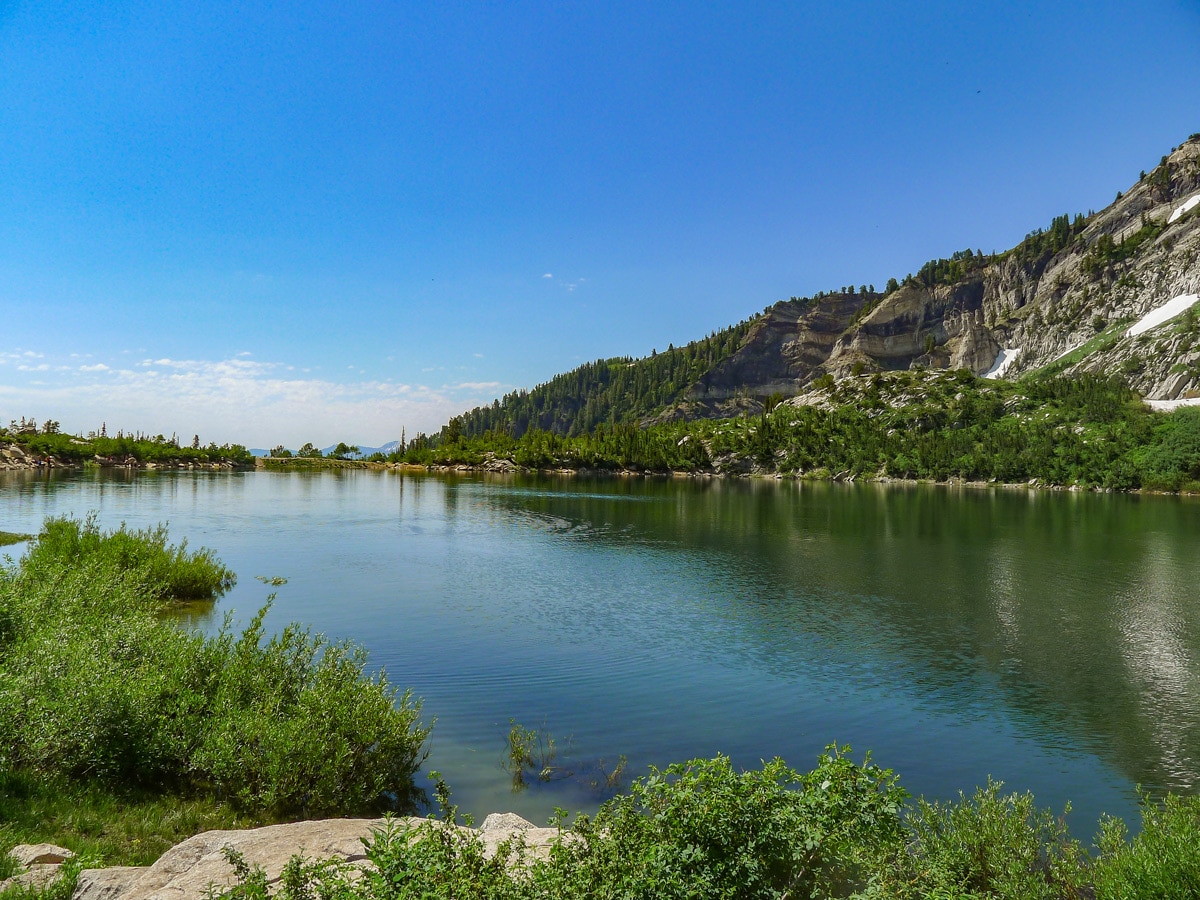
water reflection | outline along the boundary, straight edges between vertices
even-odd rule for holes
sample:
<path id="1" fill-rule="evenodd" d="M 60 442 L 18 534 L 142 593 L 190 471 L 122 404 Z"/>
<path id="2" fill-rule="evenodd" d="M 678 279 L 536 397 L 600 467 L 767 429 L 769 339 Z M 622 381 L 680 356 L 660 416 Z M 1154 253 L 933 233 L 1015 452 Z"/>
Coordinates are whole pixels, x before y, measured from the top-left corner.
<path id="1" fill-rule="evenodd" d="M 214 548 L 240 575 L 238 587 L 211 612 L 184 612 L 188 625 L 213 631 L 229 609 L 243 623 L 276 590 L 269 628 L 293 618 L 364 642 L 397 683 L 414 686 L 437 717 L 433 759 L 473 813 L 507 806 L 541 819 L 555 805 L 588 808 L 594 796 L 537 795 L 536 788 L 513 800 L 498 761 L 510 718 L 570 735 L 586 757 L 629 755 L 629 770 L 722 750 L 744 765 L 778 753 L 803 767 L 828 740 L 850 740 L 901 771 L 909 788 L 945 796 L 995 774 L 1055 805 L 1069 796 L 1092 822 L 1100 809 L 1129 813 L 1135 784 L 1195 791 L 1200 779 L 1200 620 L 1194 600 L 1200 564 L 1192 550 L 1200 505 L 1187 499 L 1015 491 L 754 481 L 402 476 L 394 473 L 103 473 L 0 476 L 0 529 L 29 532 L 49 513 L 99 511 L 104 524 L 172 522 L 174 536 Z M 256 583 L 259 574 L 290 579 L 279 589 Z"/>
<path id="2" fill-rule="evenodd" d="M 895 682 L 920 683 L 927 701 L 970 718 L 999 697 L 1014 711 L 1018 723 L 1039 735 L 1067 728 L 1074 737 L 1068 744 L 1102 754 L 1135 781 L 1154 787 L 1194 790 L 1200 770 L 1199 622 L 1192 596 L 1200 571 L 1190 546 L 1200 508 L 1189 500 L 1093 495 L 734 481 L 689 483 L 615 482 L 609 494 L 591 488 L 532 491 L 525 487 L 485 492 L 486 501 L 524 524 L 533 514 L 572 538 L 643 550 L 652 547 L 681 558 L 696 583 L 722 578 L 720 609 L 697 598 L 668 633 L 699 657 L 730 653 L 730 642 L 784 679 L 818 668 L 876 689 Z"/>

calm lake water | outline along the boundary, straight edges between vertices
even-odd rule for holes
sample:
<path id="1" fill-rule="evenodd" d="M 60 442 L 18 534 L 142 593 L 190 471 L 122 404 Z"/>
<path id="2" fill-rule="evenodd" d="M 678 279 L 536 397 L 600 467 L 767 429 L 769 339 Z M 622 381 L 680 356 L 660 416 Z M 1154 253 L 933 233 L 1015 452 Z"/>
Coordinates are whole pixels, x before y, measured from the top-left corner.
<path id="1" fill-rule="evenodd" d="M 511 809 L 542 822 L 555 807 L 593 810 L 605 796 L 589 783 L 623 754 L 633 775 L 678 760 L 724 753 L 744 767 L 777 755 L 805 770 L 830 741 L 848 743 L 898 771 L 910 792 L 946 799 L 995 777 L 1058 810 L 1069 799 L 1078 836 L 1089 836 L 1101 811 L 1136 820 L 1136 786 L 1194 792 L 1200 785 L 1200 502 L 1181 498 L 785 482 L 445 477 L 344 470 L 318 473 L 0 475 L 0 530 L 35 532 L 46 515 L 97 513 L 103 525 L 169 523 L 173 539 L 213 548 L 239 575 L 238 587 L 192 624 L 213 631 L 227 610 L 243 623 L 276 591 L 268 628 L 293 620 L 364 643 L 395 684 L 412 687 L 435 722 L 428 768 L 440 769 L 466 813 Z M 577 775 L 515 793 L 501 764 L 510 720 L 544 729 L 558 740 L 560 764 Z M 287 577 L 287 584 L 273 589 L 254 577 Z"/>

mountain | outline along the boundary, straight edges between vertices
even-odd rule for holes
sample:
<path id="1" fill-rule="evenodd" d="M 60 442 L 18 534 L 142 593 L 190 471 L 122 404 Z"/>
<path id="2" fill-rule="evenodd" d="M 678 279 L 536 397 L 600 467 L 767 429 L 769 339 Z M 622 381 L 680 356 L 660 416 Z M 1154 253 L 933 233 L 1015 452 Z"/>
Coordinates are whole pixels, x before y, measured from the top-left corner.
<path id="1" fill-rule="evenodd" d="M 768 399 L 798 395 L 819 378 L 825 382 L 867 372 L 912 369 L 967 369 L 979 376 L 1014 378 L 1040 371 L 1121 373 L 1133 389 L 1150 400 L 1165 404 L 1200 398 L 1200 332 L 1192 306 L 1200 294 L 1200 138 L 1196 133 L 1098 213 L 1060 216 L 1005 253 L 985 254 L 967 249 L 927 263 L 901 281 L 892 279 L 883 292 L 854 287 L 776 303 L 762 313 L 701 340 L 641 359 L 617 358 L 590 363 L 528 391 L 519 391 L 450 421 L 442 436 L 476 436 L 492 429 L 518 435 L 533 427 L 564 434 L 582 434 L 603 423 L 634 423 L 728 416 L 761 410 Z"/>

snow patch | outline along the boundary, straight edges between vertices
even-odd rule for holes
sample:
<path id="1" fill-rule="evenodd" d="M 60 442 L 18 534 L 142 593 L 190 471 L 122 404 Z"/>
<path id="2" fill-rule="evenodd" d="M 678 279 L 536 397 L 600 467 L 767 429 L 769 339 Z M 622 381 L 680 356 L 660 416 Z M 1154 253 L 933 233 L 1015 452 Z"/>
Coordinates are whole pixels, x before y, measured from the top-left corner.
<path id="1" fill-rule="evenodd" d="M 980 377 L 992 379 L 998 379 L 1003 377 L 1005 373 L 1022 351 L 1020 348 L 1001 348 L 991 368 Z"/>
<path id="2" fill-rule="evenodd" d="M 1179 219 L 1185 214 L 1200 204 L 1200 192 L 1187 200 L 1172 212 L 1167 224 L 1172 224 Z"/>
<path id="3" fill-rule="evenodd" d="M 1190 406 L 1200 406 L 1200 398 L 1183 398 L 1172 400 L 1144 400 L 1147 405 L 1154 409 L 1162 411 L 1170 411 L 1181 407 Z"/>
<path id="4" fill-rule="evenodd" d="M 1184 294 L 1176 297 L 1147 313 L 1126 331 L 1126 336 L 1131 337 L 1144 333 L 1168 321 L 1194 305 L 1200 298 L 1200 294 Z"/>

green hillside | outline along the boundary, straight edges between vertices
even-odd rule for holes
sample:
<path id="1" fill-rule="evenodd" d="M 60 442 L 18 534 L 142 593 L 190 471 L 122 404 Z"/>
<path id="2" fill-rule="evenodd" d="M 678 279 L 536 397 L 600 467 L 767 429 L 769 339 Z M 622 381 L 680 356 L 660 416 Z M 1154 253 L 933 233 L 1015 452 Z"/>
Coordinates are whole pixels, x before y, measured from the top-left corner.
<path id="1" fill-rule="evenodd" d="M 710 368 L 733 355 L 740 346 L 755 319 L 751 318 L 691 343 L 643 358 L 620 357 L 587 363 L 530 390 L 513 391 L 488 407 L 480 407 L 453 419 L 443 431 L 443 437 L 451 441 L 458 437 L 477 438 L 491 431 L 519 437 L 532 428 L 570 436 L 591 433 L 598 425 L 634 423 L 681 399 L 682 393 Z"/>

